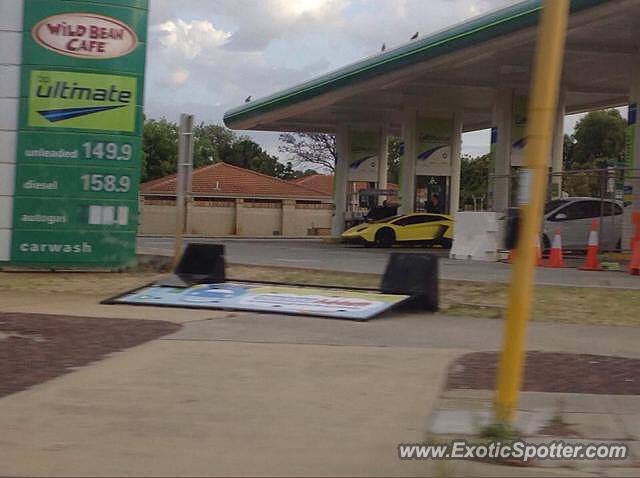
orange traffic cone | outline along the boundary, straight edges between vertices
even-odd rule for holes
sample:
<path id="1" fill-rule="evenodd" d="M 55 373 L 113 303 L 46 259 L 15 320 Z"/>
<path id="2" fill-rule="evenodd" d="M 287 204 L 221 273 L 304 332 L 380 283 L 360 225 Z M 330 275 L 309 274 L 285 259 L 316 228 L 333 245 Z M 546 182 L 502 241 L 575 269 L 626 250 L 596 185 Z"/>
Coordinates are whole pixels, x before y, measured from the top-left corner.
<path id="1" fill-rule="evenodd" d="M 640 275 L 640 239 L 635 239 L 633 246 L 632 257 L 630 265 L 629 271 L 631 275 Z"/>
<path id="2" fill-rule="evenodd" d="M 564 266 L 561 237 L 559 228 L 555 232 L 553 240 L 551 251 L 549 256 L 549 260 L 545 267 L 554 268 L 563 268 Z"/>
<path id="3" fill-rule="evenodd" d="M 588 242 L 587 254 L 585 264 L 580 270 L 591 271 L 601 271 L 603 270 L 599 263 L 598 254 L 598 221 L 594 219 L 592 222 Z"/>
<path id="4" fill-rule="evenodd" d="M 633 213 L 633 221 L 636 227 L 635 237 L 632 240 L 632 256 L 630 265 L 629 270 L 630 274 L 635 275 L 640 275 L 640 211 Z"/>
<path id="5" fill-rule="evenodd" d="M 541 247 L 540 243 L 540 239 L 538 238 L 536 246 L 535 254 L 535 258 L 536 266 L 543 266 L 543 259 Z M 513 264 L 515 261 L 517 253 L 516 248 L 509 250 L 509 254 L 507 260 L 509 264 Z"/>

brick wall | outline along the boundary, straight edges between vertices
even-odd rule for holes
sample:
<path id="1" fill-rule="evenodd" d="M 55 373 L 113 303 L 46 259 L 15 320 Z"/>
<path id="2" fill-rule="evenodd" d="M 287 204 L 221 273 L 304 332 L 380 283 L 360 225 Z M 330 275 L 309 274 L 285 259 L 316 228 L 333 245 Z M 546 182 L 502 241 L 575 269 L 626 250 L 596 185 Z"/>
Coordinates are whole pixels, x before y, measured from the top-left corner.
<path id="1" fill-rule="evenodd" d="M 187 234 L 206 237 L 238 235 L 248 237 L 263 236 L 274 236 L 295 237 L 328 234 L 331 226 L 332 204 L 313 201 L 210 198 L 196 198 L 188 205 L 187 226 Z M 160 198 L 147 197 L 141 200 L 139 234 L 171 235 L 175 234 L 175 200 L 166 197 Z"/>

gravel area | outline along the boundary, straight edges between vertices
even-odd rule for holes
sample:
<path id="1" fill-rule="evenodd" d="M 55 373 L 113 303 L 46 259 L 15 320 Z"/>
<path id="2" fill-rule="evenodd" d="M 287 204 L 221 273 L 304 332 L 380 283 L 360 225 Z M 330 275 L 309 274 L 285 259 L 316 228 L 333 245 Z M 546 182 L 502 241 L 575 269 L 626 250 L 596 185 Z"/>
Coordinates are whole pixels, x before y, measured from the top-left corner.
<path id="1" fill-rule="evenodd" d="M 640 360 L 621 357 L 581 354 L 533 352 L 527 353 L 524 380 L 522 391 L 626 395 L 640 395 Z M 447 389 L 479 389 L 494 390 L 496 381 L 496 366 L 498 359 L 498 352 L 478 352 L 467 354 L 459 358 L 450 366 L 447 383 Z"/>
<path id="2" fill-rule="evenodd" d="M 72 371 L 76 368 L 105 358 L 108 354 L 126 349 L 177 331 L 182 327 L 173 323 L 160 321 L 73 317 L 32 314 L 0 313 L 0 397 L 19 391 Z"/>

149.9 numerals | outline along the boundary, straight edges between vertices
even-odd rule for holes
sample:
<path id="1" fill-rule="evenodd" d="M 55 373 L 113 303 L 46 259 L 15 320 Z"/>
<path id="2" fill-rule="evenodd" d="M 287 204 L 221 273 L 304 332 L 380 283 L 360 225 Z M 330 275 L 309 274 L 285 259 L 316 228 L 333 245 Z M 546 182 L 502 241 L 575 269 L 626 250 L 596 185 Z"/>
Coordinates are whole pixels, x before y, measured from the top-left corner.
<path id="1" fill-rule="evenodd" d="M 123 144 L 120 144 L 112 142 L 107 143 L 101 142 L 86 142 L 82 145 L 85 159 L 101 159 L 123 161 L 127 161 L 131 159 L 133 150 L 132 149 L 132 145 L 127 143 Z"/>

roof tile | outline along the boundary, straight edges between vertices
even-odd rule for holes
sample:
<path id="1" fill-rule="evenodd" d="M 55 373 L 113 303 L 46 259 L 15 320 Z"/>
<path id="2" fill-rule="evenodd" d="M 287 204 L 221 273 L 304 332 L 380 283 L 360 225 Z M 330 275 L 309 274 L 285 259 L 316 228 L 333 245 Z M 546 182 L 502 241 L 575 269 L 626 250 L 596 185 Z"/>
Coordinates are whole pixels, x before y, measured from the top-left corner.
<path id="1" fill-rule="evenodd" d="M 328 175 L 314 174 L 290 181 L 296 184 L 319 191 L 329 196 L 333 196 L 334 190 L 334 175 Z M 370 185 L 366 182 L 357 182 L 356 190 L 368 189 Z M 388 189 L 398 190 L 400 188 L 395 183 L 388 183 Z"/>
<path id="2" fill-rule="evenodd" d="M 279 179 L 247 169 L 242 168 L 222 162 L 195 169 L 192 174 L 192 190 L 194 194 L 245 197 L 325 198 L 330 198 L 332 193 L 316 189 L 292 182 Z M 142 184 L 140 189 L 142 193 L 153 194 L 176 194 L 176 173 L 168 176 L 152 180 Z"/>

